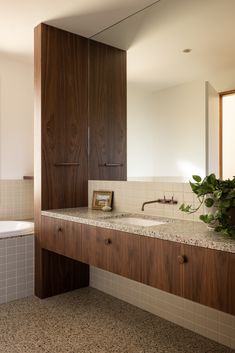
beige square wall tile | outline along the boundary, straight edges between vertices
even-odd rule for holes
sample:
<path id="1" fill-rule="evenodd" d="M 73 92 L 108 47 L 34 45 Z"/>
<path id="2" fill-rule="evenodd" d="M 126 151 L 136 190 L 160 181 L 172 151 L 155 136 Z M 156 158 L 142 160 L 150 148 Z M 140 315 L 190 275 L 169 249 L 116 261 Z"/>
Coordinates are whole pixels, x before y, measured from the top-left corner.
<path id="1" fill-rule="evenodd" d="M 33 219 L 33 181 L 29 180 L 0 180 L 0 219 L 13 219 L 17 220 L 24 219 Z"/>
<path id="2" fill-rule="evenodd" d="M 179 210 L 180 205 L 184 202 L 195 205 L 196 199 L 188 183 L 172 182 L 165 182 L 166 178 L 159 178 L 159 181 L 153 182 L 125 181 L 89 181 L 88 185 L 89 207 L 91 207 L 92 197 L 93 190 L 110 190 L 114 191 L 114 201 L 113 208 L 117 211 L 123 211 L 144 214 L 151 216 L 170 217 L 170 218 L 183 219 L 193 221 L 198 221 L 198 215 L 203 213 L 203 206 L 197 214 L 187 215 Z M 178 201 L 178 205 L 163 205 L 158 203 L 152 204 L 146 206 L 144 212 L 141 212 L 141 205 L 146 201 L 165 197 L 168 198 L 174 197 Z"/>

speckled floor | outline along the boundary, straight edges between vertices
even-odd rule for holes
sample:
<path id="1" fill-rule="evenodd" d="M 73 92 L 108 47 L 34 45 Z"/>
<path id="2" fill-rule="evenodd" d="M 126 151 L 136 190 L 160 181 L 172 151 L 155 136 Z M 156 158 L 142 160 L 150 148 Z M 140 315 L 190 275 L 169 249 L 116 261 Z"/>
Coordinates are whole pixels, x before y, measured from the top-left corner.
<path id="1" fill-rule="evenodd" d="M 161 352 L 178 353 L 227 353 L 233 351 L 211 341 L 135 307 L 91 288 L 82 289 L 47 299 L 42 301 L 34 297 L 23 299 L 9 303 L 0 305 L 0 353 L 37 353 L 41 352 L 56 353 L 156 353 Z"/>

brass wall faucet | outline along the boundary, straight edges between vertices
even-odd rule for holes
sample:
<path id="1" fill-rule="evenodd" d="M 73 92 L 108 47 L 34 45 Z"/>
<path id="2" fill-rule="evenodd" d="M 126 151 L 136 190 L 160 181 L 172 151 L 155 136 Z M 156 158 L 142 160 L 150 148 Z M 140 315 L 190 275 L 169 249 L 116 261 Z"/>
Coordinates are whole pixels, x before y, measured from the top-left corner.
<path id="1" fill-rule="evenodd" d="M 144 211 L 144 209 L 145 205 L 154 203 L 169 204 L 176 204 L 179 202 L 175 200 L 174 199 L 173 195 L 171 199 L 166 199 L 165 195 L 163 199 L 159 199 L 151 201 L 147 201 L 142 204 L 142 206 L 141 210 Z"/>

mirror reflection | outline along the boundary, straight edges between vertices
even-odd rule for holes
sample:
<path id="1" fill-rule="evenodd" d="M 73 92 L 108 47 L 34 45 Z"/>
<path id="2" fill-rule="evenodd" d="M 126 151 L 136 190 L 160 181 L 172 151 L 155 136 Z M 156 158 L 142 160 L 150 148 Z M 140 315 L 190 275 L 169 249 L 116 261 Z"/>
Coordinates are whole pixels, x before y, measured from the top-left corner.
<path id="1" fill-rule="evenodd" d="M 229 114 L 219 114 L 223 112 L 220 93 L 231 96 L 235 87 L 235 50 L 234 43 L 235 37 L 234 24 L 235 2 L 230 0 L 221 1 L 217 0 L 161 0 L 149 8 L 96 35 L 92 39 L 127 50 L 128 109 L 127 120 L 127 134 L 128 180 L 158 180 L 162 178 L 172 180 L 186 180 L 193 174 L 205 175 L 214 171 L 217 176 L 223 175 L 223 163 L 231 164 L 228 154 L 228 150 L 234 149 L 232 137 L 229 133 L 231 121 L 226 123 L 220 121 L 225 119 L 225 115 L 233 116 L 232 107 Z M 226 174 L 228 178 L 234 172 L 230 169 Z M 222 124 L 227 132 L 221 129 Z"/>

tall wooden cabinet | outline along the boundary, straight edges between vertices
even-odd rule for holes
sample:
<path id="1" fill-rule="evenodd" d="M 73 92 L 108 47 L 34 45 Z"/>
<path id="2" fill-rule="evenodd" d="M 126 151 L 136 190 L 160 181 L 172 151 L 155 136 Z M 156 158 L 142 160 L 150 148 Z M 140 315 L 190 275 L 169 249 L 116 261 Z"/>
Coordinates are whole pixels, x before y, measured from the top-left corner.
<path id="1" fill-rule="evenodd" d="M 126 89 L 126 52 L 122 50 L 94 41 L 90 41 L 89 44 L 89 179 L 97 180 L 101 179 L 106 180 L 126 180 L 127 175 L 126 160 Z"/>
<path id="2" fill-rule="evenodd" d="M 88 40 L 73 34 L 48 26 L 42 25 L 41 30 L 41 144 L 42 156 L 41 154 L 42 192 L 42 209 L 49 209 L 65 207 L 82 206 L 87 205 L 87 189 L 88 167 L 87 157 L 88 95 Z"/>
<path id="3" fill-rule="evenodd" d="M 88 205 L 88 178 L 122 180 L 126 180 L 126 52 L 44 24 L 35 27 L 35 200 L 36 269 L 36 294 L 41 298 L 89 284 L 89 266 L 59 254 L 51 253 L 45 245 L 45 235 L 42 244 L 41 231 L 41 210 L 76 207 Z"/>
<path id="4" fill-rule="evenodd" d="M 87 206 L 87 196 L 88 162 L 87 158 L 88 94 L 88 40 L 79 36 L 42 24 L 35 29 L 35 224 L 36 246 L 36 294 L 41 298 L 89 284 L 89 269 L 88 265 L 83 264 L 43 249 L 41 242 L 41 227 L 40 216 L 41 210 L 81 206 Z"/>

